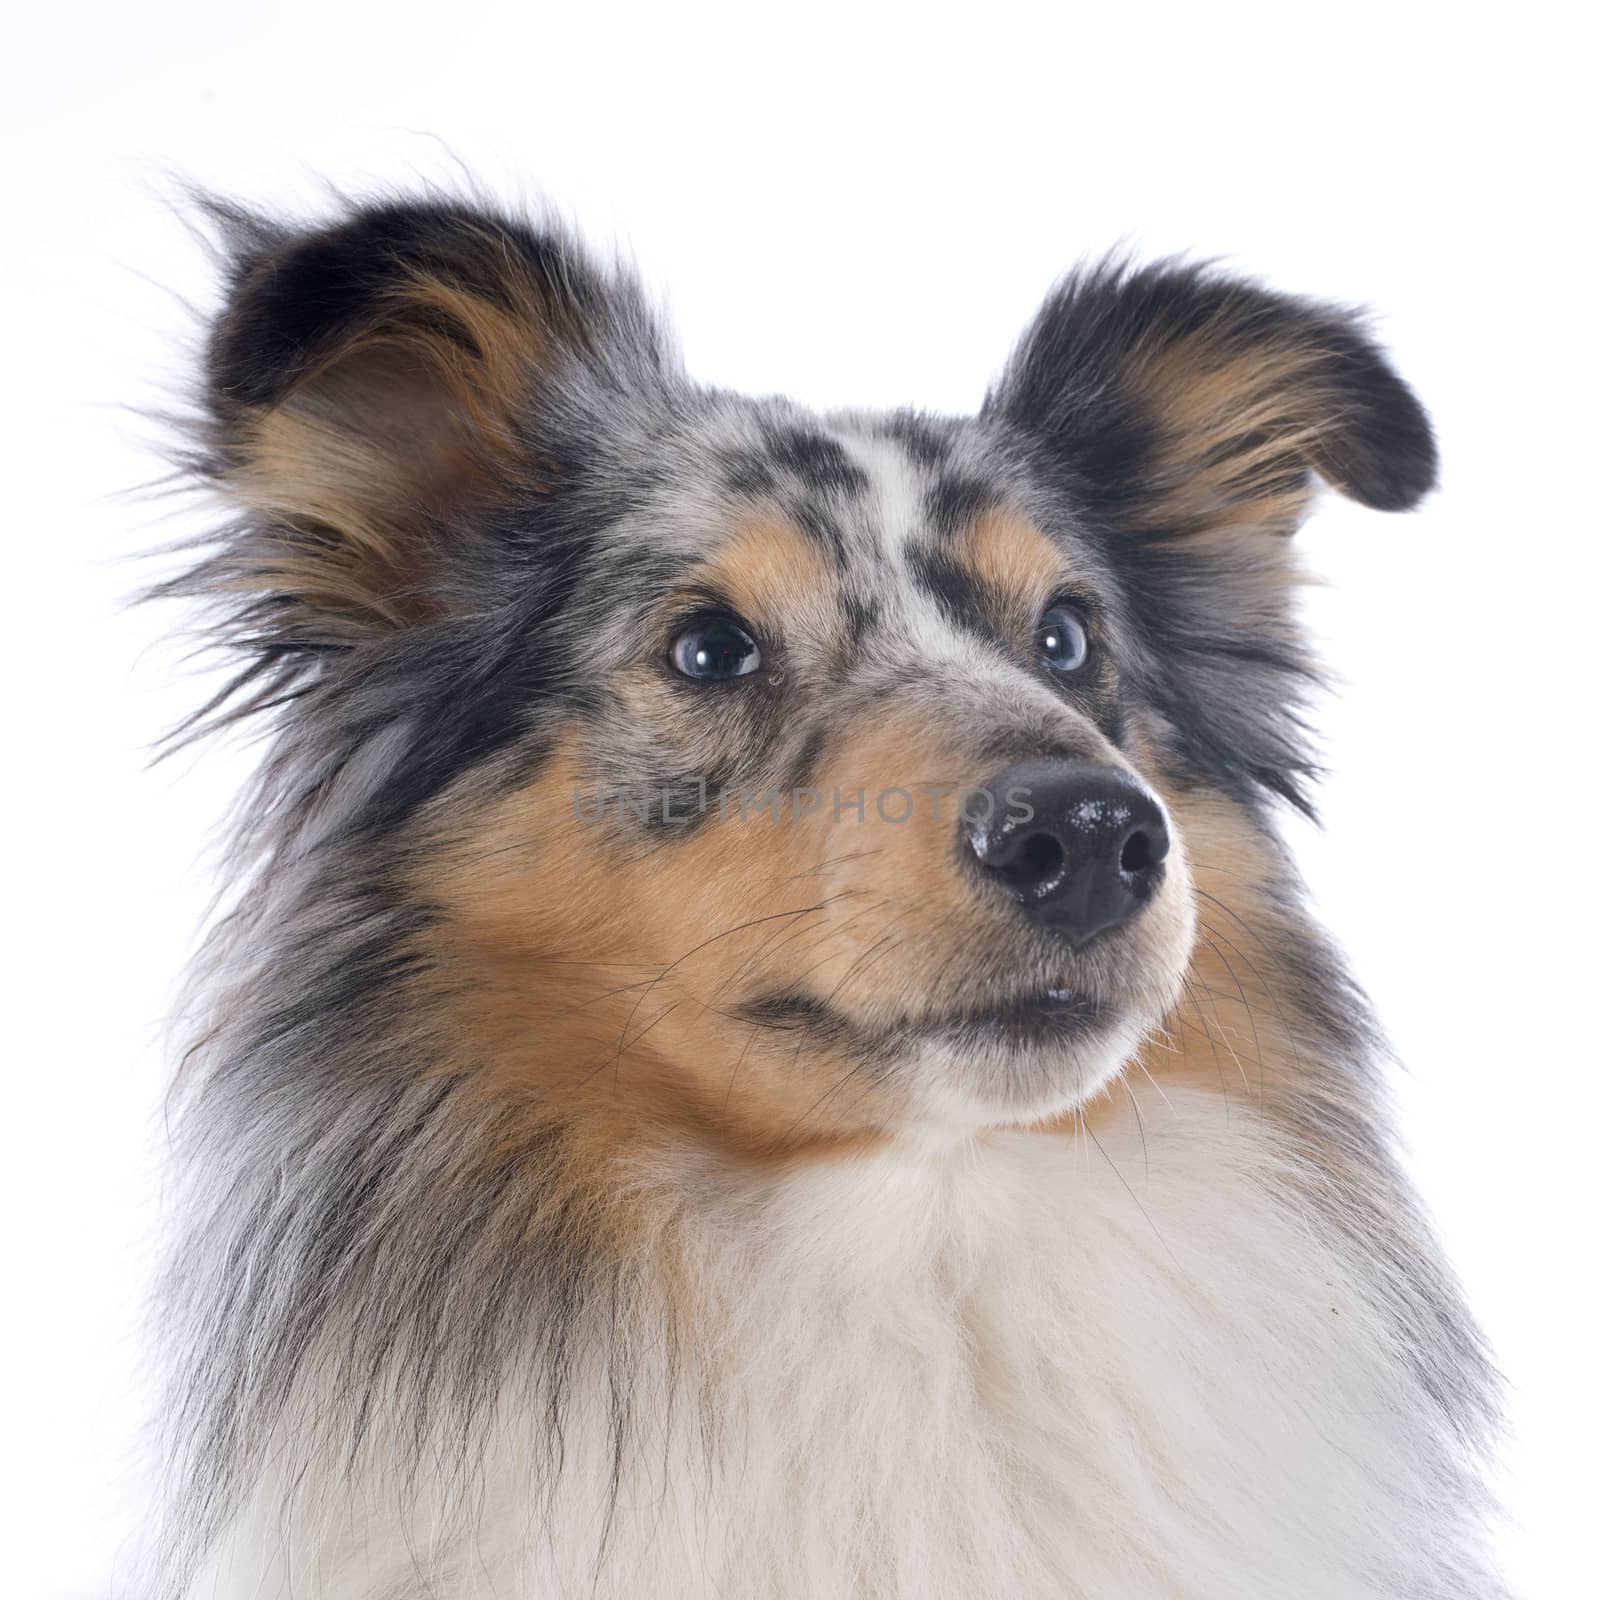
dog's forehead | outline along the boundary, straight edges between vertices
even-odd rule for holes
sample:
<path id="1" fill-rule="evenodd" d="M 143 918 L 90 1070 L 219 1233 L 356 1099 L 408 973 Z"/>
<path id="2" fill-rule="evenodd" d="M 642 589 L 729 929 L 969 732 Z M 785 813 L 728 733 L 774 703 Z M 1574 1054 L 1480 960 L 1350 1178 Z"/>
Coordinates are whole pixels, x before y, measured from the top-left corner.
<path id="1" fill-rule="evenodd" d="M 711 560 L 755 518 L 779 523 L 812 549 L 819 564 L 846 581 L 876 592 L 914 585 L 919 557 L 961 538 L 988 513 L 1030 517 L 1032 491 L 1015 464 L 983 425 L 973 420 L 858 411 L 815 413 L 775 401 L 730 403 L 710 408 L 664 452 L 651 494 L 649 538 L 653 547 L 689 561 Z"/>

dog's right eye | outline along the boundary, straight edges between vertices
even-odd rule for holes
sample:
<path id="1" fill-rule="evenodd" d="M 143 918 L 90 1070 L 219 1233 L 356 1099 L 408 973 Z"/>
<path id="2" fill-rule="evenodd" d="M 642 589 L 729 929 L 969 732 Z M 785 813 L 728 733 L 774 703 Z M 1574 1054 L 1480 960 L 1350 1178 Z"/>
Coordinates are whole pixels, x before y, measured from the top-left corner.
<path id="1" fill-rule="evenodd" d="M 762 664 L 761 651 L 748 630 L 731 616 L 718 615 L 699 618 L 677 634 L 672 643 L 670 658 L 675 669 L 683 676 L 698 681 L 725 681 L 755 673 Z"/>

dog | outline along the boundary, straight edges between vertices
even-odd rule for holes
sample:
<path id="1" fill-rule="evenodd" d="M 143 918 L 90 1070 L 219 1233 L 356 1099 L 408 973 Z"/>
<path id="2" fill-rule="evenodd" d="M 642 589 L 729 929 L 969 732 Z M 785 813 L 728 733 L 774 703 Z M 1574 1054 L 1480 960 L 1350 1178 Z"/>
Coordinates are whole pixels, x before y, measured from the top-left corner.
<path id="1" fill-rule="evenodd" d="M 224 287 L 182 462 L 223 513 L 163 595 L 196 601 L 235 670 L 186 734 L 247 721 L 268 739 L 234 836 L 234 893 L 204 942 L 172 1104 L 177 1228 L 159 1304 L 169 1367 L 150 1592 L 166 1597 L 894 1597 L 906 1600 L 1465 1600 L 1500 1596 L 1485 1471 L 1498 1412 L 1494 1370 L 1393 1149 L 1381 1033 L 1307 906 L 1278 823 L 1311 807 L 1306 715 L 1318 673 L 1296 620 L 1295 534 L 1320 483 L 1380 512 L 1412 508 L 1436 481 L 1430 422 L 1359 317 L 1195 263 L 1114 259 L 1074 271 L 1051 293 L 974 417 L 813 411 L 693 383 L 638 281 L 552 221 L 427 192 L 356 201 L 309 225 L 208 201 Z"/>

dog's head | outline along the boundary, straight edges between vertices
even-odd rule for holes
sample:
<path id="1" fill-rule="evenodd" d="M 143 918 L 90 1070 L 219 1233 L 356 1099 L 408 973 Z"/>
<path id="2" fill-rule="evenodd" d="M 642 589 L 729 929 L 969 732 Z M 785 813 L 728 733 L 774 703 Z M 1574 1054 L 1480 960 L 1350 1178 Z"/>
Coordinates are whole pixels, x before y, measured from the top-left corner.
<path id="1" fill-rule="evenodd" d="M 811 413 L 779 400 L 747 400 L 690 383 L 634 285 L 597 267 L 565 236 L 451 203 L 364 207 L 322 231 L 290 232 L 230 212 L 231 296 L 210 346 L 208 470 L 244 514 L 196 580 L 232 600 L 247 702 L 287 699 L 281 853 L 322 896 L 408 908 L 403 949 L 367 985 L 373 1005 L 412 1008 L 439 1051 L 504 1093 L 615 1117 L 629 1105 L 762 1149 L 936 1121 L 1034 1121 L 1074 1108 L 1106 1082 L 1174 1002 L 1191 959 L 1196 872 L 1250 873 L 1268 801 L 1304 802 L 1297 710 L 1309 669 L 1291 618 L 1292 534 L 1316 476 L 1371 507 L 1406 508 L 1433 482 L 1433 441 L 1417 402 L 1349 316 L 1188 266 L 1106 267 L 1071 278 L 1050 297 L 976 418 Z"/>

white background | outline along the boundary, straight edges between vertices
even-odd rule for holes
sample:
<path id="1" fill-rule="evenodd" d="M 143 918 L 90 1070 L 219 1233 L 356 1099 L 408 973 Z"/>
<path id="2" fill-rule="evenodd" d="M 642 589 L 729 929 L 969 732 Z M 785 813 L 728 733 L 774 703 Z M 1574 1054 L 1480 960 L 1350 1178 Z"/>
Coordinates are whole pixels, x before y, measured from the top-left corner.
<path id="1" fill-rule="evenodd" d="M 211 304 L 205 260 L 168 204 L 189 179 L 274 205 L 315 206 L 328 180 L 353 189 L 470 172 L 506 197 L 547 195 L 669 293 L 691 370 L 704 378 L 805 400 L 970 409 L 1054 275 L 1110 245 L 1223 256 L 1283 287 L 1374 305 L 1399 364 L 1434 412 L 1444 446 L 1444 489 L 1416 516 L 1389 519 L 1330 501 L 1303 538 L 1327 580 L 1310 613 L 1345 683 L 1327 707 L 1326 833 L 1302 841 L 1309 877 L 1410 1064 L 1400 1092 L 1417 1172 L 1513 1387 L 1506 1559 L 1529 1597 L 1591 1596 L 1596 1402 L 1591 1304 L 1597 1097 L 1590 982 L 1596 897 L 1590 792 L 1594 631 L 1593 244 L 1582 238 L 1583 51 L 1558 8 L 1526 4 L 1492 22 L 1468 5 L 919 7 L 903 13 L 812 4 L 583 12 L 581 6 L 104 4 L 30 5 L 8 24 L 1 113 L 9 158 L 4 247 L 5 638 L 6 1064 L 0 1111 L 8 1302 L 2 1321 L 5 1595 L 107 1595 L 140 1403 L 133 1324 L 150 1257 L 147 1223 L 163 1070 L 159 1022 L 207 898 L 206 841 L 249 756 L 223 748 L 147 771 L 145 747 L 203 692 L 169 647 L 173 615 L 118 607 L 147 573 L 126 558 L 189 524 L 161 502 L 117 497 L 159 473 L 148 414 L 182 391 L 197 307 Z"/>

